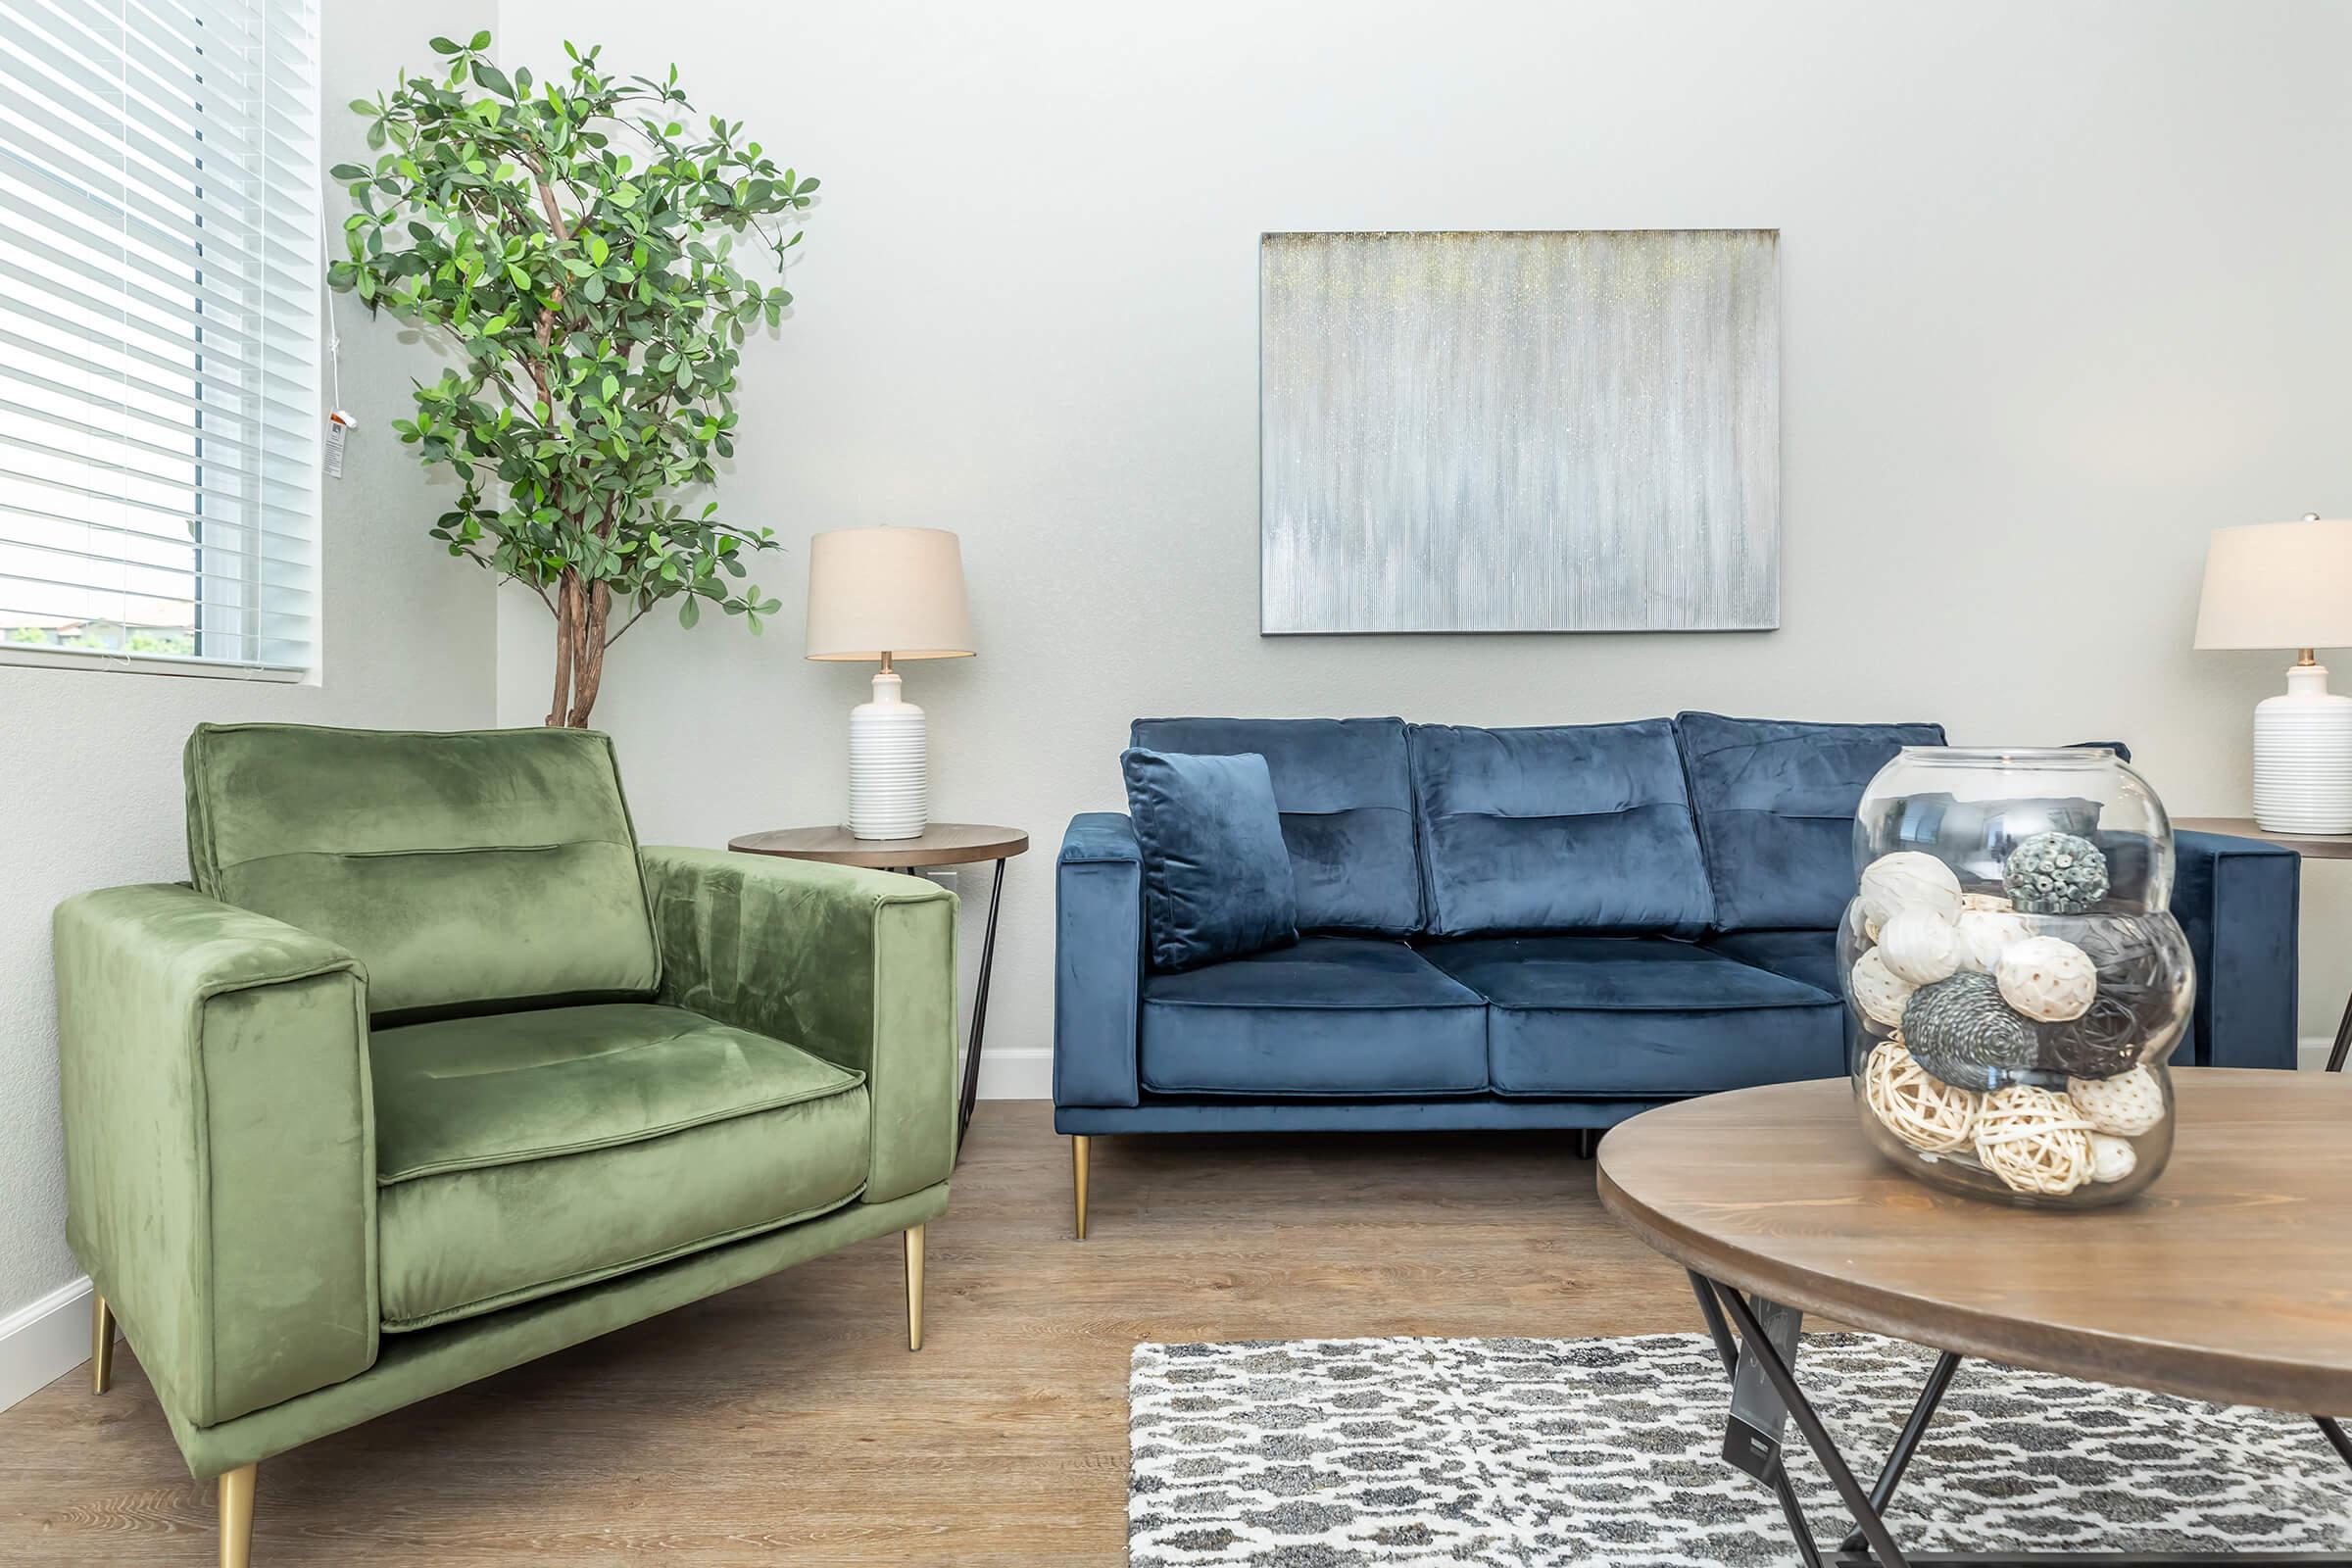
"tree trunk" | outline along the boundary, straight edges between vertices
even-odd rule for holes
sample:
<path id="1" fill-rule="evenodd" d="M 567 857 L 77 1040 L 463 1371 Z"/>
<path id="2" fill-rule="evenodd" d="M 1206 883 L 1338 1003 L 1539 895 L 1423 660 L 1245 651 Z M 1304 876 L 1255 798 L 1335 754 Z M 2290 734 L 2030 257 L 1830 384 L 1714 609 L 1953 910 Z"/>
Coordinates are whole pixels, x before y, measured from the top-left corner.
<path id="1" fill-rule="evenodd" d="M 568 720 L 571 727 L 585 728 L 600 689 L 611 602 L 610 586 L 600 581 L 588 586 L 579 646 L 574 654 L 573 674 L 573 696 Z"/>
<path id="2" fill-rule="evenodd" d="M 568 570 L 562 574 L 556 586 L 554 609 L 557 620 L 556 639 L 556 663 L 553 698 L 544 724 L 551 727 L 566 724 L 570 705 L 573 680 L 573 663 L 576 575 Z"/>

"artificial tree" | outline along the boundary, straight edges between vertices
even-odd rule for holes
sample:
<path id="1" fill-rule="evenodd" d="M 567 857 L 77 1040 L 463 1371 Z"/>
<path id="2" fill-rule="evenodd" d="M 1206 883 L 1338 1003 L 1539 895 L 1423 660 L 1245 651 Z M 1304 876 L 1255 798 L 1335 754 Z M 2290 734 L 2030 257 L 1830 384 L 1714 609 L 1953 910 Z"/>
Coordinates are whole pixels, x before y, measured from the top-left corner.
<path id="1" fill-rule="evenodd" d="M 337 165 L 357 210 L 345 221 L 348 258 L 329 267 L 330 284 L 450 340 L 463 362 L 415 391 L 416 416 L 394 424 L 428 466 L 447 465 L 461 486 L 456 505 L 430 527 L 451 552 L 532 588 L 557 621 L 556 665 L 548 724 L 585 725 L 598 696 L 606 650 L 659 603 L 676 597 L 681 624 L 693 627 L 707 599 L 756 631 L 779 603 L 746 580 L 745 555 L 774 546 L 773 532 L 721 521 L 713 502 L 689 518 L 679 492 L 715 481 L 714 462 L 734 452 L 736 371 L 747 327 L 777 326 L 791 294 L 742 274 L 730 254 L 747 230 L 780 270 L 818 181 L 777 167 L 737 123 L 712 116 L 697 131 L 673 65 L 665 80 L 605 74 L 596 49 L 565 45 L 571 68 L 561 82 L 499 69 L 486 30 L 464 43 L 435 37 L 430 46 L 450 62 L 445 81 L 402 74 L 393 91 L 350 106 L 368 119 L 373 166 Z"/>

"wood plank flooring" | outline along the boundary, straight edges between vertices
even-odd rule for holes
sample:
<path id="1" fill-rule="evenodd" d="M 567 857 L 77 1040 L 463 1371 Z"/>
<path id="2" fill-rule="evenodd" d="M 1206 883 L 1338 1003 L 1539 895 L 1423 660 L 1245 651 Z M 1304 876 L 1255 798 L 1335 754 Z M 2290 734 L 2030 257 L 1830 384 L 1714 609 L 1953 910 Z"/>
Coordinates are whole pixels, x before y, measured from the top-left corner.
<path id="1" fill-rule="evenodd" d="M 1698 1321 L 1682 1275 L 1622 1232 L 1597 1205 L 1591 1167 L 1566 1134 L 1097 1139 L 1091 1240 L 1069 1239 L 1068 1149 L 1042 1102 L 989 1102 L 978 1107 L 950 1214 L 929 1229 L 927 1348 L 905 1351 L 898 1240 L 883 1238 L 415 1406 L 261 1465 L 255 1568 L 433 1564 L 435 1568 L 564 1568 L 657 1559 L 695 1564 L 1109 1565 L 1125 1561 L 1126 1374 L 1137 1342 L 1412 1334 L 1569 1336 L 1692 1329 Z M 191 1482 L 128 1345 L 110 1395 L 93 1399 L 79 1370 L 0 1416 L 0 1563 L 210 1566 L 215 1560 L 213 1486 Z"/>

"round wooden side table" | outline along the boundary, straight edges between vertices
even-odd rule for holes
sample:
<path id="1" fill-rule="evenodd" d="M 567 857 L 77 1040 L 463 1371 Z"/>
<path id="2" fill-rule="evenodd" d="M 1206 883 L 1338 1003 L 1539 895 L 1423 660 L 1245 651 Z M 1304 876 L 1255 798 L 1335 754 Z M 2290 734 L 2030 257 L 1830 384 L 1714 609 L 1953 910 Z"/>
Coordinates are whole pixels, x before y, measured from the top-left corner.
<path id="1" fill-rule="evenodd" d="M 956 1151 L 958 1158 L 975 1101 L 1005 860 L 1026 851 L 1030 840 L 1024 830 L 995 825 L 933 822 L 914 838 L 862 841 L 839 825 L 778 829 L 742 835 L 729 841 L 730 851 L 916 874 L 925 869 L 993 862 L 994 870 L 958 1099 Z"/>

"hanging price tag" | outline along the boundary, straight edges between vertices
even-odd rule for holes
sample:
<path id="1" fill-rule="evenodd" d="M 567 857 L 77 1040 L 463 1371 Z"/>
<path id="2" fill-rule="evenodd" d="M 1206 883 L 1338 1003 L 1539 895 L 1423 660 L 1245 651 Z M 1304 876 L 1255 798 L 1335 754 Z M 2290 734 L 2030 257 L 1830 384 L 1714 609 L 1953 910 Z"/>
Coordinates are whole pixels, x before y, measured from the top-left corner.
<path id="1" fill-rule="evenodd" d="M 329 414 L 324 456 L 324 469 L 327 477 L 338 479 L 342 476 L 344 452 L 347 433 L 355 425 L 352 416 L 338 409 Z"/>

